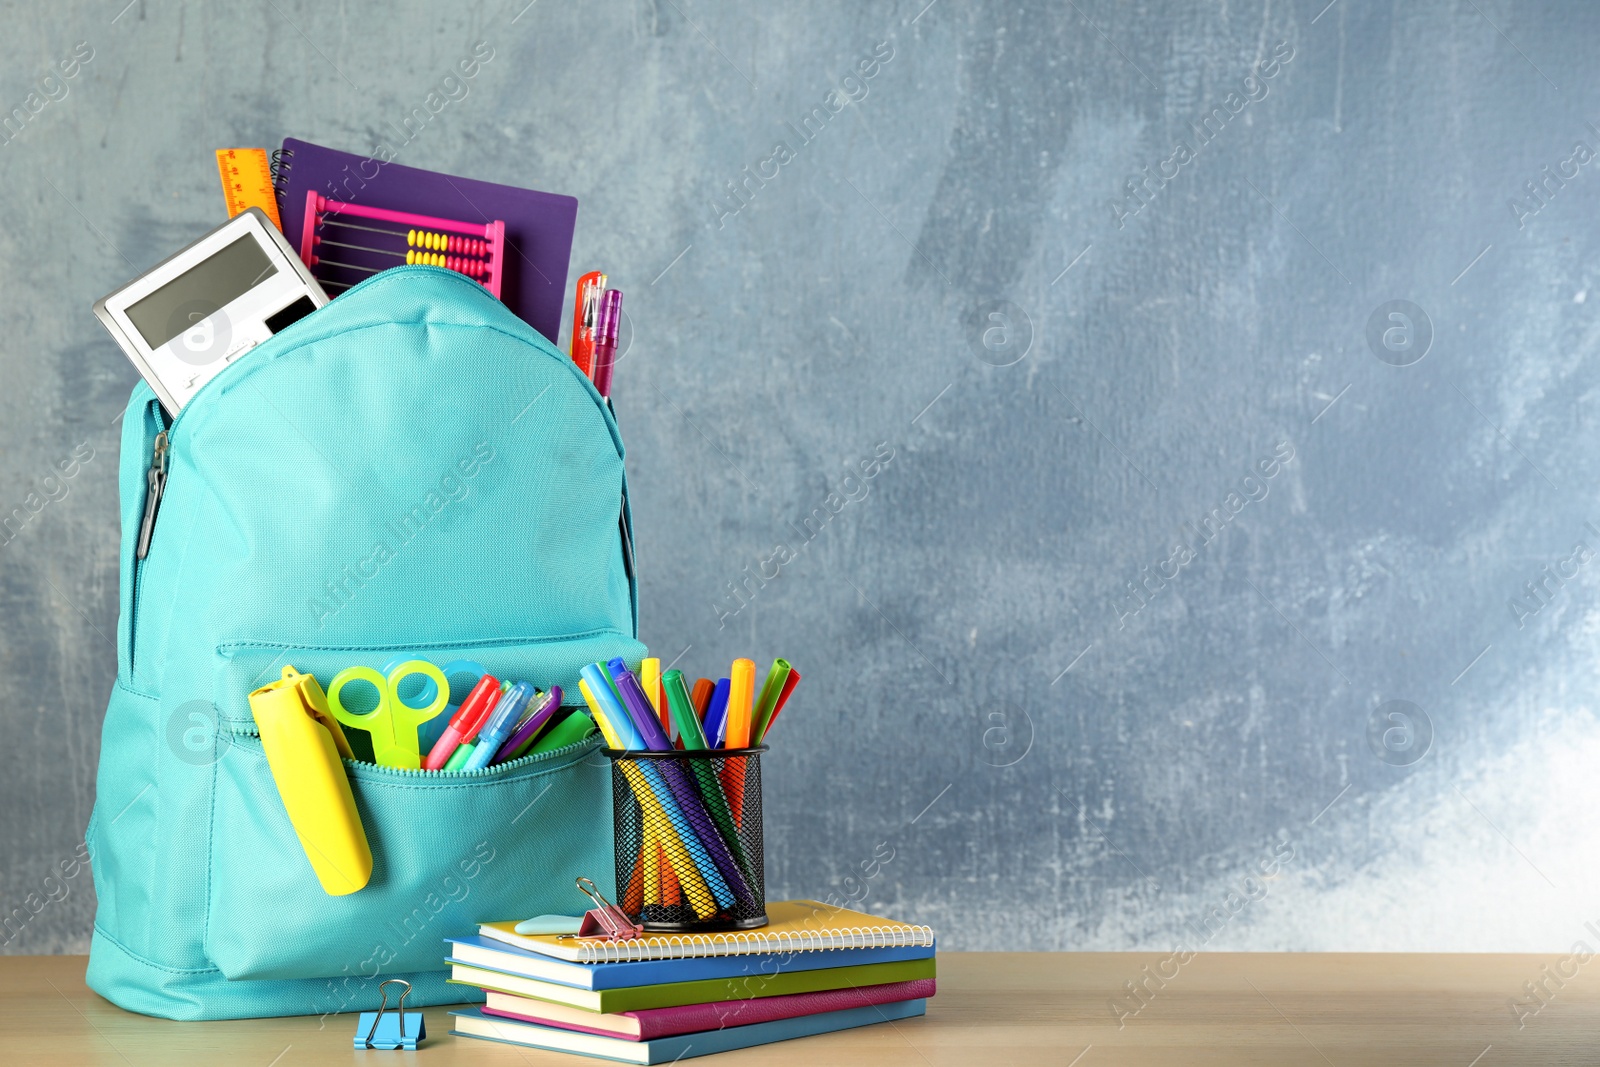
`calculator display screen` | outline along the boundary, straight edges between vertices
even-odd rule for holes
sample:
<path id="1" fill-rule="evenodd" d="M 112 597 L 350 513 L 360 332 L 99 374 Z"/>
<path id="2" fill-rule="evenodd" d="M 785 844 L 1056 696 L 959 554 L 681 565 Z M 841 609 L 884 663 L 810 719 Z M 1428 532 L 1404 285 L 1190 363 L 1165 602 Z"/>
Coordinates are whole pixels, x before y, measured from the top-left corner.
<path id="1" fill-rule="evenodd" d="M 177 336 L 208 317 L 276 273 L 277 269 L 254 236 L 246 234 L 126 309 L 126 314 L 151 349 L 158 349 Z"/>

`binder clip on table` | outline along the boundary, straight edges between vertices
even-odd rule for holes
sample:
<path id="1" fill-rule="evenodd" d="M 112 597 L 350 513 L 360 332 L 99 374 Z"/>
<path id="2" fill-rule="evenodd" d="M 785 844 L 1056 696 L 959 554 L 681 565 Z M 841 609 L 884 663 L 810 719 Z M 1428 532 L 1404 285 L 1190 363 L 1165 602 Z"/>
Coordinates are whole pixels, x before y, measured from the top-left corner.
<path id="1" fill-rule="evenodd" d="M 425 1037 L 425 1021 L 422 1012 L 405 1013 L 404 1000 L 411 990 L 410 982 L 400 979 L 390 979 L 380 983 L 379 990 L 382 998 L 378 1012 L 361 1012 L 353 1044 L 355 1050 L 397 1050 L 414 1051 Z M 393 1012 L 387 1010 L 387 987 L 392 984 L 402 986 L 397 1007 Z"/>

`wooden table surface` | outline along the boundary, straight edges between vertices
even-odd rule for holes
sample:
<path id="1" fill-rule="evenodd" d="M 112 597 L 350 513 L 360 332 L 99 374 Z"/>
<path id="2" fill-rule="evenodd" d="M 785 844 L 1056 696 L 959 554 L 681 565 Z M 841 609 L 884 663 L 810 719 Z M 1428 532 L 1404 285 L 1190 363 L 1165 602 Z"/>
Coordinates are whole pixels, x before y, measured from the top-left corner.
<path id="1" fill-rule="evenodd" d="M 730 1065 L 949 1067 L 1019 1065 L 1091 1067 L 1116 1064 L 1231 1065 L 1439 1065 L 1487 1067 L 1600 1063 L 1600 960 L 1593 975 L 1569 957 L 1518 955 L 1303 954 L 1203 954 L 1179 968 L 1164 954 L 1106 953 L 1023 954 L 945 953 L 938 956 L 939 992 L 925 1017 L 723 1054 L 713 1062 Z M 83 982 L 85 957 L 0 957 L 0 1064 L 210 1065 L 284 1067 L 306 1064 L 573 1064 L 599 1061 L 451 1036 L 447 1008 L 427 1008 L 428 1039 L 417 1053 L 353 1051 L 354 1016 L 314 1017 L 181 1024 L 122 1012 L 87 989 Z M 1150 991 L 1138 1013 L 1116 1018 L 1109 1002 L 1120 991 L 1131 1013 L 1124 982 L 1143 980 Z M 1542 1006 L 1522 989 L 1526 981 L 1546 983 Z M 1145 979 L 1146 968 L 1176 977 Z M 1513 999 L 1524 1004 L 1520 1021 L 1511 1008 Z M 1558 962 L 1569 977 L 1549 978 Z"/>

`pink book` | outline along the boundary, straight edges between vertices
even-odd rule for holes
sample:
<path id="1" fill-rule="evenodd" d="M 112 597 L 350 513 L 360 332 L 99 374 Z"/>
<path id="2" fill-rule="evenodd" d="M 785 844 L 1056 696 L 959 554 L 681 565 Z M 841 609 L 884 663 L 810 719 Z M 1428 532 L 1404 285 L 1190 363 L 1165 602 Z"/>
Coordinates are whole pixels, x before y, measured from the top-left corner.
<path id="1" fill-rule="evenodd" d="M 597 1013 L 554 1003 L 488 990 L 484 1013 L 547 1026 L 636 1041 L 640 1041 L 766 1022 L 935 996 L 936 980 L 931 978 L 879 985 L 612 1013 Z"/>

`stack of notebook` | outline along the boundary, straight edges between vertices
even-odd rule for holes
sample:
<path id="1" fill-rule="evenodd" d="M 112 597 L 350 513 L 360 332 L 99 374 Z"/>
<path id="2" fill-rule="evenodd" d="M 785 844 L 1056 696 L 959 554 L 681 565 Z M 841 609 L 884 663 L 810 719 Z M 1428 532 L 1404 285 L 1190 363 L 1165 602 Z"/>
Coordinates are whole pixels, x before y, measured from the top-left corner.
<path id="1" fill-rule="evenodd" d="M 648 1065 L 922 1015 L 935 991 L 934 939 L 929 927 L 899 923 L 810 901 L 768 903 L 768 926 L 745 932 L 685 935 L 659 934 L 616 943 L 514 933 L 515 922 L 488 923 L 473 937 L 450 939 L 453 982 L 481 987 L 487 995 L 484 1007 L 455 1012 L 454 1034 Z"/>

